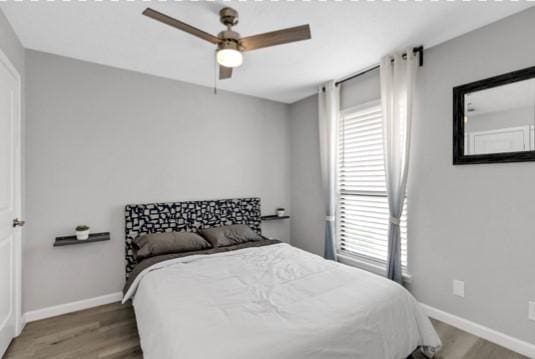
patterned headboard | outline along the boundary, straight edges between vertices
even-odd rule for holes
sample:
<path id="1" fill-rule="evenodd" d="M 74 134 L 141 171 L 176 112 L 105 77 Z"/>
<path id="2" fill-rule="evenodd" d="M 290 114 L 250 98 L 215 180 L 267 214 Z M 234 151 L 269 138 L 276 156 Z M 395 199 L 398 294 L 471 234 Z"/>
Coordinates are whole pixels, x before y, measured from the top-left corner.
<path id="1" fill-rule="evenodd" d="M 155 232 L 186 231 L 195 232 L 199 229 L 230 224 L 246 224 L 260 234 L 261 215 L 260 204 L 260 198 L 240 198 L 233 199 L 198 201 L 173 202 L 167 203 L 134 204 L 125 206 L 126 268 L 126 277 L 132 271 L 136 263 L 133 251 L 133 240 L 141 235 Z"/>

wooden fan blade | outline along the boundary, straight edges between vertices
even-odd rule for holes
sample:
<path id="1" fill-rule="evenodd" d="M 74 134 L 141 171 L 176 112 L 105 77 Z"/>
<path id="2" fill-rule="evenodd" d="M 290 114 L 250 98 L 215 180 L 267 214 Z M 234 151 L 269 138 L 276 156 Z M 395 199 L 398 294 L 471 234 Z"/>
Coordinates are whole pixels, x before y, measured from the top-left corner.
<path id="1" fill-rule="evenodd" d="M 143 16 L 144 15 L 158 21 L 183 31 L 214 44 L 218 44 L 221 40 L 219 38 L 201 30 L 178 20 L 168 16 L 164 14 L 150 8 L 146 8 L 143 12 Z"/>
<path id="2" fill-rule="evenodd" d="M 231 78 L 233 69 L 229 67 L 225 67 L 220 65 L 219 68 L 219 79 L 221 80 Z"/>
<path id="3" fill-rule="evenodd" d="M 241 39 L 241 44 L 245 52 L 248 51 L 267 47 L 289 43 L 303 40 L 307 40 L 311 38 L 310 29 L 309 25 L 299 26 L 275 31 L 247 37 Z"/>

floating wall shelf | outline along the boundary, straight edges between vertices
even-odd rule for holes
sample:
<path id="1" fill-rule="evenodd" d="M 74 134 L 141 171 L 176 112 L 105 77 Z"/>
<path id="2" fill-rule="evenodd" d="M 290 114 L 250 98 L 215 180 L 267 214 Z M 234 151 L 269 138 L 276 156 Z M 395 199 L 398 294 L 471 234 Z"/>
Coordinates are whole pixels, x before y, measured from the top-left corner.
<path id="1" fill-rule="evenodd" d="M 94 233 L 90 234 L 88 240 L 79 240 L 74 236 L 64 236 L 55 238 L 54 247 L 61 246 L 81 244 L 95 242 L 110 240 L 110 232 L 104 232 L 100 233 Z"/>
<path id="2" fill-rule="evenodd" d="M 283 216 L 273 215 L 267 215 L 265 216 L 261 216 L 261 220 L 264 221 L 271 220 L 288 219 L 291 217 L 287 215 Z"/>

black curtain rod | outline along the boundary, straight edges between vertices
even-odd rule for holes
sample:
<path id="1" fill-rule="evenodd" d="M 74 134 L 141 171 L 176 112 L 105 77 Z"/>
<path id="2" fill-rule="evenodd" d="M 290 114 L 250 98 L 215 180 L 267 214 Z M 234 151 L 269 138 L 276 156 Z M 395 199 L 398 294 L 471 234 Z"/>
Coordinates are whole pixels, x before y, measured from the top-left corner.
<path id="1" fill-rule="evenodd" d="M 343 83 L 347 81 L 361 76 L 365 74 L 380 68 L 380 64 L 371 68 L 365 70 L 337 82 L 335 82 L 335 86 L 338 86 Z M 419 57 L 419 67 L 423 66 L 424 62 L 424 58 L 423 56 L 424 50 L 423 46 L 419 46 L 412 49 L 414 54 L 418 53 Z M 403 58 L 406 58 L 406 54 L 402 54 Z"/>

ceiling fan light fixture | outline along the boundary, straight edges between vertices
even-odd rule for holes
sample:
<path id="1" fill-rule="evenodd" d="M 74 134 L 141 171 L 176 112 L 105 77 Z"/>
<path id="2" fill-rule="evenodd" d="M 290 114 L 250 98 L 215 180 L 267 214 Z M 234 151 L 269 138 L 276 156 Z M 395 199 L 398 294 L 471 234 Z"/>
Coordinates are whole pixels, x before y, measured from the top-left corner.
<path id="1" fill-rule="evenodd" d="M 239 67 L 243 62 L 243 54 L 237 49 L 237 45 L 232 43 L 224 44 L 217 52 L 217 62 L 222 66 L 230 68 Z"/>
<path id="2" fill-rule="evenodd" d="M 216 60 L 219 65 L 219 79 L 223 80 L 231 78 L 234 67 L 239 67 L 243 62 L 243 52 L 296 42 L 297 41 L 307 40 L 311 38 L 310 25 L 304 25 L 272 31 L 251 36 L 241 37 L 239 33 L 232 30 L 233 26 L 237 25 L 239 20 L 239 13 L 234 9 L 225 6 L 219 13 L 221 22 L 226 26 L 226 30 L 221 31 L 217 36 L 213 35 L 184 22 L 150 8 L 146 8 L 143 12 L 143 15 L 169 26 L 185 32 L 196 37 L 212 44 L 217 45 Z"/>

